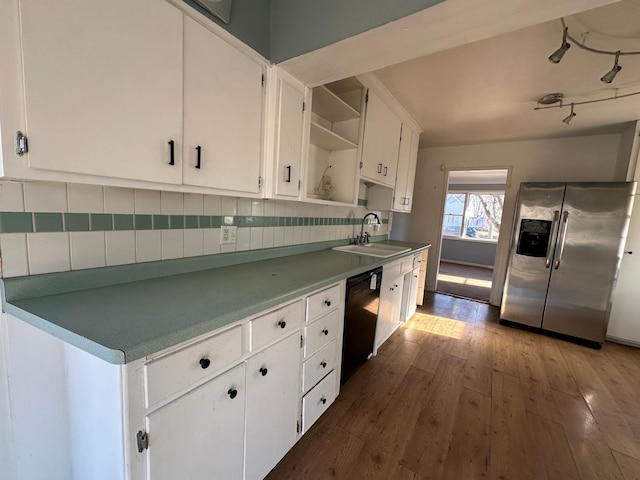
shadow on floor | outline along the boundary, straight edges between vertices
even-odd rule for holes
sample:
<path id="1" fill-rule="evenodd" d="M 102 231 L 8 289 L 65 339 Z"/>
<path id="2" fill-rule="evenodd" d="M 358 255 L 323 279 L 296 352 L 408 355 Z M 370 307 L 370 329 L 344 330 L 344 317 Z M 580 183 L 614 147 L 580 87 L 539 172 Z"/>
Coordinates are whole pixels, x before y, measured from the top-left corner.
<path id="1" fill-rule="evenodd" d="M 437 291 L 441 293 L 488 303 L 490 298 L 493 271 L 491 269 L 457 264 L 441 261 L 437 280 Z"/>

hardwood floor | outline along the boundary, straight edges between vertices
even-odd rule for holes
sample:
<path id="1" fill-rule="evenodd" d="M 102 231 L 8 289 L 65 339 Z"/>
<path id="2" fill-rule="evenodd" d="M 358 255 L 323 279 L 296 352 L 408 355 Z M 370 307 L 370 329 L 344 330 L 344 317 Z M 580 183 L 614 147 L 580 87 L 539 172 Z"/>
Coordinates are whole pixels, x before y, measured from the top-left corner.
<path id="1" fill-rule="evenodd" d="M 481 301 L 481 302 L 488 303 L 490 299 L 493 270 L 489 268 L 484 268 L 453 263 L 441 260 L 439 266 L 437 289 L 438 292 L 463 298 Z"/>
<path id="2" fill-rule="evenodd" d="M 367 362 L 347 383 L 332 406 L 269 475 L 267 479 L 428 479 L 471 480 L 475 479 L 560 480 L 583 479 L 640 480 L 640 350 L 608 343 L 599 351 L 530 332 L 499 325 L 496 307 L 433 293 L 425 298 L 425 305 L 383 345 L 378 355 Z"/>

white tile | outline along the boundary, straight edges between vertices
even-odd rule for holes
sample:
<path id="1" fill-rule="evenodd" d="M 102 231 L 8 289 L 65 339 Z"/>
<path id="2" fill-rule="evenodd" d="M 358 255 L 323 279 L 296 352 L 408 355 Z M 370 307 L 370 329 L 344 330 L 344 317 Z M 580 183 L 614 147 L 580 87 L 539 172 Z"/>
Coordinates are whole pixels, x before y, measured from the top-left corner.
<path id="1" fill-rule="evenodd" d="M 203 215 L 203 202 L 204 202 L 202 194 L 188 193 L 184 193 L 184 215 Z"/>
<path id="2" fill-rule="evenodd" d="M 70 232 L 71 252 L 71 266 L 73 270 L 101 267 L 106 266 L 106 259 L 105 236 L 104 232 Z"/>
<path id="3" fill-rule="evenodd" d="M 293 236 L 294 231 L 294 227 L 284 227 L 284 235 L 283 242 L 284 246 L 289 246 L 293 245 L 293 240 L 294 234 Z"/>
<path id="4" fill-rule="evenodd" d="M 302 243 L 302 231 L 303 227 L 297 226 L 293 227 L 290 227 L 291 230 L 293 230 L 293 235 L 292 244 L 297 245 L 301 243 Z"/>
<path id="5" fill-rule="evenodd" d="M 135 231 L 110 231 L 106 233 L 106 256 L 107 266 L 128 264 L 132 264 L 136 262 L 136 250 Z"/>
<path id="6" fill-rule="evenodd" d="M 274 237 L 273 246 L 275 247 L 279 247 L 284 246 L 284 241 L 285 229 L 289 227 L 274 227 Z"/>
<path id="7" fill-rule="evenodd" d="M 132 189 L 116 187 L 104 187 L 105 203 L 105 213 L 131 214 L 135 213 L 134 202 L 134 190 Z"/>
<path id="8" fill-rule="evenodd" d="M 4 234 L 0 235 L 0 246 L 2 270 L 2 277 L 5 278 L 29 275 L 28 258 L 27 251 L 26 234 L 22 233 L 15 233 L 11 234 Z"/>
<path id="9" fill-rule="evenodd" d="M 203 255 L 203 230 L 197 229 L 188 229 L 184 231 L 184 257 L 188 257 L 199 256 Z"/>
<path id="10" fill-rule="evenodd" d="M 142 214 L 161 214 L 160 193 L 161 192 L 148 190 L 136 190 L 134 191 L 135 205 L 135 213 Z"/>
<path id="11" fill-rule="evenodd" d="M 251 213 L 251 215 L 256 216 L 261 216 L 265 215 L 264 212 L 265 207 L 264 206 L 265 202 L 262 200 L 252 200 Z"/>
<path id="12" fill-rule="evenodd" d="M 313 227 L 307 226 L 303 226 L 302 229 L 302 240 L 301 238 L 302 243 L 308 243 L 312 242 L 311 237 L 311 228 Z"/>
<path id="13" fill-rule="evenodd" d="M 273 227 L 264 227 L 263 230 L 263 236 L 262 234 L 263 242 L 263 248 L 272 248 L 274 245 L 274 232 L 275 228 Z"/>
<path id="14" fill-rule="evenodd" d="M 250 228 L 251 232 L 251 236 L 250 249 L 252 250 L 259 249 L 263 248 L 263 227 L 254 227 Z"/>
<path id="15" fill-rule="evenodd" d="M 285 207 L 285 216 L 292 217 L 298 216 L 297 214 L 298 208 L 296 207 L 298 207 L 296 202 L 286 202 Z"/>
<path id="16" fill-rule="evenodd" d="M 236 244 L 224 244 L 220 246 L 220 253 L 228 253 L 235 252 L 236 250 Z"/>
<path id="17" fill-rule="evenodd" d="M 24 184 L 25 200 L 25 206 L 27 211 L 40 212 L 67 212 L 67 187 L 65 183 L 43 182 L 29 182 Z"/>
<path id="18" fill-rule="evenodd" d="M 146 231 L 135 231 L 136 239 L 136 263 L 160 260 L 161 258 L 161 231 L 154 231 L 148 230 Z"/>
<path id="19" fill-rule="evenodd" d="M 68 193 L 68 200 L 69 212 L 86 213 L 104 213 L 104 196 L 103 187 L 98 185 L 69 184 L 67 185 Z"/>
<path id="20" fill-rule="evenodd" d="M 168 259 L 181 258 L 184 256 L 184 240 L 183 230 L 162 230 L 162 260 Z"/>
<path id="21" fill-rule="evenodd" d="M 233 215 L 233 216 L 237 215 L 237 199 L 233 197 L 221 197 L 221 214 L 224 215 Z"/>
<path id="22" fill-rule="evenodd" d="M 252 203 L 251 199 L 244 198 L 241 198 L 237 199 L 237 215 L 248 216 L 252 214 Z"/>
<path id="23" fill-rule="evenodd" d="M 8 212 L 9 211 L 18 212 L 25 211 L 23 187 L 23 183 L 5 182 L 0 182 L 0 211 Z"/>
<path id="24" fill-rule="evenodd" d="M 176 215 L 180 215 L 184 214 L 184 202 L 183 193 L 179 192 L 175 192 L 161 191 L 161 213 L 164 214 Z"/>
<path id="25" fill-rule="evenodd" d="M 27 240 L 29 260 L 29 270 L 31 275 L 56 272 L 67 271 L 71 269 L 70 257 L 69 234 L 62 232 L 54 233 L 31 233 L 27 234 Z"/>
<path id="26" fill-rule="evenodd" d="M 219 227 L 214 229 L 205 229 L 203 232 L 203 254 L 206 255 L 217 254 L 221 252 L 220 237 L 220 231 Z"/>
<path id="27" fill-rule="evenodd" d="M 251 247 L 251 228 L 238 228 L 236 238 L 236 246 L 235 250 L 240 251 L 249 250 Z"/>
<path id="28" fill-rule="evenodd" d="M 216 195 L 204 195 L 204 215 L 221 215 L 222 211 L 221 206 L 221 197 Z"/>
<path id="29" fill-rule="evenodd" d="M 287 202 L 282 200 L 278 200 L 276 201 L 275 212 L 275 216 L 281 217 L 282 216 L 286 216 L 287 206 Z"/>

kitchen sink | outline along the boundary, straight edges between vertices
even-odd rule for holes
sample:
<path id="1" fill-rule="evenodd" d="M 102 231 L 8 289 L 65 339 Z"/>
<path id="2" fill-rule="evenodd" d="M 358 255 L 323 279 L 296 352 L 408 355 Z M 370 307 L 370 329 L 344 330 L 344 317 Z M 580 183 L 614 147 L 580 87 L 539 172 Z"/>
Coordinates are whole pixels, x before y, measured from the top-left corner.
<path id="1" fill-rule="evenodd" d="M 337 247 L 333 247 L 334 250 L 362 255 L 374 256 L 375 257 L 385 258 L 404 253 L 411 250 L 411 248 L 388 245 L 384 244 L 371 243 L 363 245 L 348 245 Z"/>

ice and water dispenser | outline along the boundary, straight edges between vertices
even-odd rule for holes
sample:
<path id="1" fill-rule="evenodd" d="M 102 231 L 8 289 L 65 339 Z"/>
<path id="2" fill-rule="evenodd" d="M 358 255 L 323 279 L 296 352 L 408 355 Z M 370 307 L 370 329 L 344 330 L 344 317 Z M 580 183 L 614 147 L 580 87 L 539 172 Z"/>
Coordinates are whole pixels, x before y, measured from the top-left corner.
<path id="1" fill-rule="evenodd" d="M 535 257 L 546 257 L 547 250 L 551 235 L 552 221 L 531 219 L 521 219 L 520 230 L 517 246 L 516 253 L 520 255 Z"/>

